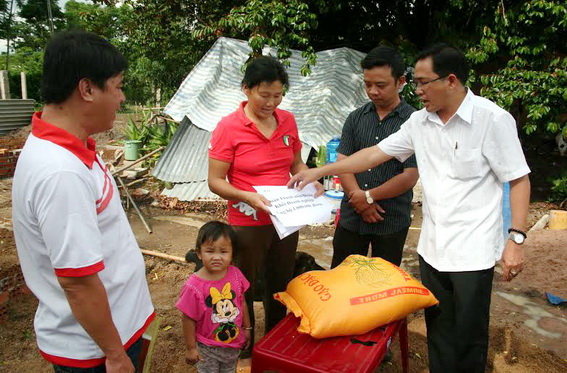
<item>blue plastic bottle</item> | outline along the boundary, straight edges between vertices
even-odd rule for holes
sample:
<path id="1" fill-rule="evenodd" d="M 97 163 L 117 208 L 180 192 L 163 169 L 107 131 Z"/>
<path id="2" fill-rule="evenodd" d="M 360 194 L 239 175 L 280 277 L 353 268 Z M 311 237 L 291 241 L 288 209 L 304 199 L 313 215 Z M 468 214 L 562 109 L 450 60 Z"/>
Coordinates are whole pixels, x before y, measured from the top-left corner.
<path id="1" fill-rule="evenodd" d="M 327 164 L 336 162 L 337 158 L 337 149 L 340 143 L 340 137 L 336 136 L 335 135 L 327 144 Z"/>

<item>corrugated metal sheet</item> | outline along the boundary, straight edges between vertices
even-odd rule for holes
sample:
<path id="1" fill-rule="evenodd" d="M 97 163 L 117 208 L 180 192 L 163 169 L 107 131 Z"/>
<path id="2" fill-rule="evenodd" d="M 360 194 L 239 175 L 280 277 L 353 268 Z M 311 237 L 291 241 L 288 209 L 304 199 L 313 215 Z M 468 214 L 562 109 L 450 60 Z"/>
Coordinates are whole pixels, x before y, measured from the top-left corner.
<path id="1" fill-rule="evenodd" d="M 200 182 L 184 183 L 176 183 L 172 189 L 164 189 L 162 194 L 172 198 L 175 197 L 182 201 L 205 200 L 217 200 L 220 198 L 209 190 L 207 181 L 198 181 Z"/>
<path id="2" fill-rule="evenodd" d="M 208 190 L 206 179 L 208 164 L 207 148 L 212 131 L 221 118 L 233 112 L 246 97 L 241 90 L 242 66 L 248 58 L 249 48 L 246 42 L 227 38 L 219 38 L 189 74 L 164 110 L 169 116 L 182 123 L 154 169 L 152 174 L 162 180 L 176 183 L 173 189 L 163 191 L 164 195 L 186 200 L 218 198 Z M 303 62 L 300 51 L 292 51 L 289 69 L 290 87 L 279 108 L 291 111 L 297 120 L 300 137 L 304 145 L 301 158 L 306 159 L 310 148 L 325 144 L 331 137 L 341 134 L 343 123 L 350 112 L 369 101 L 365 93 L 360 62 L 365 54 L 348 48 L 318 52 L 317 64 L 312 67 L 312 73 L 306 77 L 301 76 L 300 69 Z M 263 53 L 275 55 L 275 50 L 266 48 Z"/>
<path id="3" fill-rule="evenodd" d="M 301 76 L 300 69 L 303 62 L 300 51 L 293 50 L 290 60 L 290 66 L 287 70 L 290 80 L 290 88 L 279 107 L 290 111 L 295 115 L 302 141 L 314 147 L 327 142 L 333 135 L 340 135 L 343 123 L 349 113 L 368 101 L 364 88 L 360 62 L 365 54 L 348 48 L 340 48 L 331 50 L 318 52 L 317 64 L 312 67 L 312 73 L 306 77 Z M 189 74 L 163 111 L 179 122 L 186 116 L 198 127 L 211 132 L 221 118 L 235 110 L 240 102 L 246 98 L 241 89 L 241 81 L 243 77 L 242 66 L 248 58 L 249 48 L 247 42 L 223 37 L 216 42 Z M 265 48 L 264 53 L 275 55 L 275 49 Z"/>
<path id="4" fill-rule="evenodd" d="M 212 133 L 199 128 L 191 123 L 190 119 L 184 118 L 180 124 L 176 132 L 152 172 L 153 175 L 161 180 L 172 182 L 186 182 L 207 181 L 208 163 L 207 149 Z"/>
<path id="5" fill-rule="evenodd" d="M 0 100 L 0 134 L 4 134 L 28 125 L 31 123 L 31 117 L 33 113 L 35 100 L 30 100 L 11 99 L 7 100 Z"/>

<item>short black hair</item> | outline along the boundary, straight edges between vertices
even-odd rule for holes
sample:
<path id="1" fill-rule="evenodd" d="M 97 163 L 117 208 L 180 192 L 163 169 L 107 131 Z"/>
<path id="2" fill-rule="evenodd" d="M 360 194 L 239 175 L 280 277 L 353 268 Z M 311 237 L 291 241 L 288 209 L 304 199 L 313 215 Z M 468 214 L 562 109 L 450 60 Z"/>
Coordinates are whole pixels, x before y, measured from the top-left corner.
<path id="1" fill-rule="evenodd" d="M 402 56 L 396 49 L 385 45 L 380 45 L 369 52 L 361 62 L 361 66 L 365 71 L 377 67 L 388 66 L 391 68 L 393 76 L 396 80 L 405 75 L 406 66 Z"/>
<path id="2" fill-rule="evenodd" d="M 77 30 L 61 32 L 53 37 L 46 46 L 43 63 L 42 90 L 43 101 L 47 104 L 57 104 L 66 101 L 72 94 L 81 79 L 87 78 L 100 88 L 104 89 L 106 80 L 126 70 L 127 62 L 124 56 L 107 40 L 95 34 Z"/>
<path id="3" fill-rule="evenodd" d="M 196 245 L 196 251 L 200 252 L 202 245 L 207 242 L 214 242 L 220 238 L 224 237 L 229 239 L 231 243 L 233 251 L 233 258 L 235 257 L 237 249 L 237 238 L 236 233 L 233 228 L 229 225 L 223 222 L 219 221 L 209 221 L 202 226 L 199 231 L 197 236 Z"/>
<path id="4" fill-rule="evenodd" d="M 453 73 L 461 82 L 464 85 L 468 79 L 470 71 L 470 66 L 463 52 L 456 48 L 445 43 L 438 43 L 427 48 L 418 54 L 415 61 L 419 61 L 430 57 L 432 59 L 433 71 L 440 77 L 445 77 Z"/>
<path id="5" fill-rule="evenodd" d="M 262 82 L 271 83 L 275 81 L 280 81 L 286 90 L 289 88 L 289 80 L 288 75 L 282 63 L 276 59 L 270 56 L 262 56 L 253 59 L 246 68 L 243 80 L 241 84 L 249 89 L 261 84 Z"/>

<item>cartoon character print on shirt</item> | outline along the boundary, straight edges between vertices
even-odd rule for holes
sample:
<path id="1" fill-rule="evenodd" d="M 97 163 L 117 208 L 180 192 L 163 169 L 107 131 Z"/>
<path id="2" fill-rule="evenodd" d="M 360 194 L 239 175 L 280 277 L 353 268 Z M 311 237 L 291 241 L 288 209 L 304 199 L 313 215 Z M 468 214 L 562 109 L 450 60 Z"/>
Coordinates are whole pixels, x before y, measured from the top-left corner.
<path id="1" fill-rule="evenodd" d="M 238 337 L 240 331 L 238 327 L 234 322 L 240 313 L 234 301 L 236 294 L 235 292 L 231 290 L 231 283 L 227 282 L 223 287 L 221 291 L 214 287 L 210 287 L 210 295 L 206 298 L 205 302 L 207 306 L 212 308 L 211 322 L 219 325 L 213 332 L 213 336 L 216 341 L 224 343 L 229 343 Z"/>

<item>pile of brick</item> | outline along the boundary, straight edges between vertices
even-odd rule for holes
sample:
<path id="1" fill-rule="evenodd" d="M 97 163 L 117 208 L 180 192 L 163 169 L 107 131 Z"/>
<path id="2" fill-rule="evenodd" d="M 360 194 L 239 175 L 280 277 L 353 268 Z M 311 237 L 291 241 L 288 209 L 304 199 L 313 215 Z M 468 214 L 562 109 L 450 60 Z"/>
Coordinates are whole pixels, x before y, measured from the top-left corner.
<path id="1" fill-rule="evenodd" d="M 6 178 L 13 177 L 17 161 L 20 154 L 21 150 L 0 149 L 0 178 Z"/>

